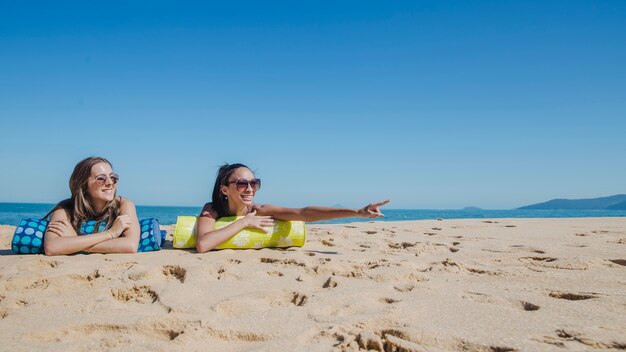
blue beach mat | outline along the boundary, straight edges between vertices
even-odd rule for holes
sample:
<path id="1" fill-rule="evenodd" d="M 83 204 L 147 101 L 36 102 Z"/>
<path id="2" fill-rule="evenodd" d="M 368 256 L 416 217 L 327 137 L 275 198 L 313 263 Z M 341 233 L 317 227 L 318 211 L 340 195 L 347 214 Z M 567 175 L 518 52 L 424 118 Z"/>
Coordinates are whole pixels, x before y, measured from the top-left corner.
<path id="1" fill-rule="evenodd" d="M 50 221 L 43 219 L 35 219 L 29 218 L 21 220 L 16 229 L 11 242 L 11 248 L 14 253 L 19 254 L 43 254 L 44 234 Z M 140 227 L 140 238 L 138 246 L 138 252 L 144 252 L 160 250 L 165 238 L 165 231 L 160 231 L 160 226 L 156 218 L 147 218 L 139 221 Z M 106 222 L 100 222 L 96 230 L 97 221 L 91 220 L 82 224 L 80 230 L 80 235 L 88 235 L 104 231 L 106 227 Z"/>

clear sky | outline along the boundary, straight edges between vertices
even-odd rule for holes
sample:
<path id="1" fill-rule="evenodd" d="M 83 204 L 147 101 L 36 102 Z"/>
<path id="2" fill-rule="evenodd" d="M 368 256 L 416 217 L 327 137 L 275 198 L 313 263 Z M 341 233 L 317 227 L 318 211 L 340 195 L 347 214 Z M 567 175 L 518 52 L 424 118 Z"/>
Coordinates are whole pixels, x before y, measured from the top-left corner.
<path id="1" fill-rule="evenodd" d="M 200 205 L 208 200 L 218 166 L 224 162 L 246 162 L 264 182 L 256 201 L 290 206 L 325 205 L 361 206 L 368 202 L 391 198 L 390 208 L 458 208 L 473 205 L 489 209 L 506 209 L 555 198 L 587 198 L 626 192 L 626 1 L 306 1 L 210 2 L 100 1 L 60 2 L 2 1 L 0 10 L 0 202 L 55 202 L 69 195 L 68 180 L 74 165 L 85 156 L 100 155 L 109 159 L 121 178 L 119 193 L 142 205 Z"/>

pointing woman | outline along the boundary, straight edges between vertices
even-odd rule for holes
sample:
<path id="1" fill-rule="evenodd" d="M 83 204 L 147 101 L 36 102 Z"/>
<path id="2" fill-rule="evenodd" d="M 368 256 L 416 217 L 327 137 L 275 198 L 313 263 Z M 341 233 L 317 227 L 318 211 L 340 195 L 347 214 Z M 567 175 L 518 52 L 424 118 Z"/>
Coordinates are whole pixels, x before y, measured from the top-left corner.
<path id="1" fill-rule="evenodd" d="M 212 202 L 205 204 L 198 219 L 196 248 L 198 252 L 206 252 L 227 241 L 245 228 L 256 228 L 265 231 L 264 227 L 273 227 L 274 219 L 289 221 L 299 220 L 307 222 L 339 218 L 354 217 L 376 218 L 384 216 L 378 208 L 390 202 L 387 200 L 382 202 L 370 204 L 360 209 L 353 209 L 309 206 L 302 208 L 287 208 L 275 205 L 254 203 L 254 196 L 261 186 L 261 182 L 248 167 L 242 164 L 224 164 L 218 171 L 212 194 Z M 225 227 L 214 231 L 215 220 L 227 216 L 244 216 Z"/>

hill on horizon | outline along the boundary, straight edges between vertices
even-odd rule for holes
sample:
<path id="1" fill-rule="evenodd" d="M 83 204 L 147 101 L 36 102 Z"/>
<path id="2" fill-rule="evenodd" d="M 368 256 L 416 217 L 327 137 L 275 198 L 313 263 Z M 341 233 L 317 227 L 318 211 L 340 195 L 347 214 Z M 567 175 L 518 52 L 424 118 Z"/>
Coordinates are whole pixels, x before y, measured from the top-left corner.
<path id="1" fill-rule="evenodd" d="M 554 199 L 546 202 L 534 204 L 517 208 L 519 210 L 626 210 L 626 194 L 619 194 L 613 196 L 585 199 Z"/>

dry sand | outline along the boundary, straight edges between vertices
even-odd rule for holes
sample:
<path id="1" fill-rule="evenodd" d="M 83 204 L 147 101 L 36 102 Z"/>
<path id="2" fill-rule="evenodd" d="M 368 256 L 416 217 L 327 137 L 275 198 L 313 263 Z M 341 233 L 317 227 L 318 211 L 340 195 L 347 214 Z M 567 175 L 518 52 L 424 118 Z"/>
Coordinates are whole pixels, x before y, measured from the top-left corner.
<path id="1" fill-rule="evenodd" d="M 163 251 L 131 255 L 79 255 L 56 257 L 11 254 L 9 245 L 14 226 L 0 226 L 0 338 L 3 351 L 43 350 L 68 351 L 131 350 L 135 351 L 210 350 L 323 351 L 341 350 L 430 351 L 501 351 L 626 350 L 626 218 L 588 218 L 584 219 L 517 219 L 380 222 L 334 225 L 308 225 L 308 242 L 303 248 L 217 251 L 203 254 L 171 248 L 171 241 Z"/>

